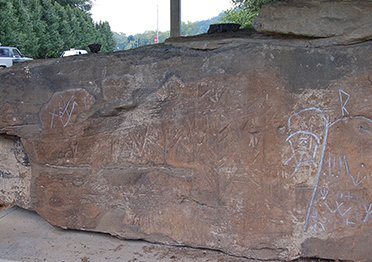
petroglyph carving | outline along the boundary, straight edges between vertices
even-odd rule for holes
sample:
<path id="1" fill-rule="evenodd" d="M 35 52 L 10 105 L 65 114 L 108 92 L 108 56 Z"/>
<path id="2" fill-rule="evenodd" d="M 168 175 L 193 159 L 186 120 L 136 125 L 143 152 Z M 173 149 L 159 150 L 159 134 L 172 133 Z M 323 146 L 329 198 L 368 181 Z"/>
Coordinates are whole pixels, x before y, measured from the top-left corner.
<path id="1" fill-rule="evenodd" d="M 325 230 L 325 226 L 324 225 L 325 221 L 326 220 L 321 217 L 320 217 L 319 213 L 315 210 L 311 216 L 312 223 L 311 227 L 311 231 L 315 233 L 322 232 L 326 231 Z"/>
<path id="2" fill-rule="evenodd" d="M 372 214 L 372 204 L 371 202 L 368 206 L 366 205 L 364 206 L 365 212 L 365 216 L 363 220 L 363 223 L 366 223 L 364 224 L 368 223 L 369 220 Z"/>
<path id="3" fill-rule="evenodd" d="M 344 117 L 345 115 L 349 115 L 349 113 L 347 109 L 346 108 L 347 103 L 349 102 L 350 96 L 349 94 L 342 90 L 339 90 L 339 96 L 341 107 L 342 116 Z"/>
<path id="4" fill-rule="evenodd" d="M 61 132 L 63 129 L 69 132 L 73 132 L 74 128 L 70 128 L 70 126 L 78 121 L 83 121 L 93 113 L 91 112 L 87 113 L 95 103 L 95 98 L 91 95 L 84 89 L 73 89 L 60 92 L 55 92 L 48 102 L 43 107 L 40 111 L 39 116 L 43 126 L 44 131 L 49 132 Z"/>
<path id="5" fill-rule="evenodd" d="M 288 120 L 288 128 L 291 132 L 286 140 L 289 144 L 293 155 L 284 163 L 288 165 L 293 160 L 296 162 L 292 175 L 295 175 L 301 168 L 305 166 L 309 167 L 308 172 L 309 177 L 316 169 L 316 180 L 313 189 L 311 199 L 309 203 L 304 227 L 306 232 L 308 227 L 312 210 L 317 193 L 326 150 L 329 128 L 329 120 L 328 115 L 318 108 L 306 108 L 292 115 Z"/>
<path id="6" fill-rule="evenodd" d="M 316 208 L 317 201 L 322 201 L 325 208 L 331 214 L 341 217 L 347 226 L 352 226 L 357 223 L 350 216 L 360 217 L 360 205 L 353 202 L 353 197 L 350 192 L 342 193 L 332 193 L 332 198 L 330 189 L 325 185 L 320 187 L 322 175 L 329 179 L 333 179 L 334 183 L 343 175 L 347 176 L 353 187 L 357 188 L 362 186 L 367 177 L 358 172 L 353 175 L 346 155 L 338 156 L 334 156 L 329 152 L 326 160 L 326 155 L 328 138 L 331 128 L 337 123 L 345 119 L 353 118 L 346 107 L 351 97 L 346 91 L 339 90 L 338 94 L 341 107 L 341 117 L 330 123 L 328 115 L 322 109 L 313 107 L 303 109 L 290 116 L 288 120 L 288 126 L 289 134 L 286 140 L 290 147 L 291 155 L 283 164 L 294 169 L 291 176 L 302 174 L 309 176 L 315 176 L 311 197 L 308 204 L 304 226 L 306 232 L 310 227 L 313 232 L 325 231 L 325 223 L 319 219 L 320 214 L 317 206 Z M 362 223 L 367 223 L 372 212 L 372 205 L 364 207 L 366 213 Z M 331 197 L 332 201 L 327 199 Z M 358 205 L 359 207 L 353 206 Z"/>
<path id="7" fill-rule="evenodd" d="M 258 145 L 258 141 L 259 142 L 257 137 L 256 134 L 257 133 L 253 133 L 252 132 L 251 137 L 249 144 L 250 147 L 254 148 Z"/>
<path id="8" fill-rule="evenodd" d="M 329 205 L 328 202 L 325 202 L 325 204 L 327 208 L 330 212 L 334 214 L 338 212 L 339 212 L 339 208 L 344 204 L 342 203 L 338 203 L 338 201 L 336 201 L 336 206 L 333 210 Z"/>
<path id="9" fill-rule="evenodd" d="M 323 200 L 326 200 L 328 196 L 329 192 L 328 188 L 323 187 L 320 192 L 321 196 L 322 201 Z"/>
<path id="10" fill-rule="evenodd" d="M 72 97 L 66 102 L 65 103 L 62 96 L 60 96 L 59 106 L 55 108 L 53 112 L 50 112 L 51 118 L 50 128 L 53 128 L 55 119 L 56 118 L 60 121 L 63 127 L 66 127 L 69 123 L 71 119 L 71 117 L 75 109 L 78 105 L 78 103 L 74 100 L 74 96 L 70 96 Z"/>
<path id="11" fill-rule="evenodd" d="M 328 161 L 328 175 L 332 177 L 339 178 L 342 170 L 343 164 L 343 160 L 342 158 L 338 158 L 334 156 L 331 155 L 333 154 L 329 154 Z M 325 174 L 327 174 L 326 172 Z"/>
<path id="12" fill-rule="evenodd" d="M 360 172 L 358 172 L 356 176 L 353 176 L 350 171 L 350 169 L 347 158 L 345 157 L 347 156 L 344 156 L 344 160 L 347 174 L 351 179 L 355 187 L 359 186 L 366 178 L 366 176 L 360 177 Z"/>

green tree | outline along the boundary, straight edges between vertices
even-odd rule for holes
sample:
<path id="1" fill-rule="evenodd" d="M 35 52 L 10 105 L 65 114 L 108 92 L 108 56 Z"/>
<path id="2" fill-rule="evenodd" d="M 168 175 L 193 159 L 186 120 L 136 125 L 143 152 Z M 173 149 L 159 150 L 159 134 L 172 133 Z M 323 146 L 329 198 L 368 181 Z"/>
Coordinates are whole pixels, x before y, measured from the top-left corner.
<path id="1" fill-rule="evenodd" d="M 62 51 L 72 48 L 82 48 L 87 49 L 88 44 L 98 43 L 102 45 L 102 51 L 109 52 L 113 51 L 116 44 L 109 23 L 107 22 L 94 23 L 89 13 L 81 6 L 91 4 L 91 1 L 81 0 L 0 0 L 0 44 L 19 47 L 24 54 L 30 55 L 35 58 L 46 58 L 59 56 Z"/>
<path id="2" fill-rule="evenodd" d="M 115 42 L 114 36 L 111 30 L 110 26 L 108 22 L 100 22 L 96 24 L 97 35 L 95 39 L 95 43 L 98 43 L 102 45 L 101 50 L 104 52 L 111 52 L 115 50 L 116 43 Z"/>
<path id="3" fill-rule="evenodd" d="M 6 0 L 0 0 L 0 19 L 1 23 L 0 30 L 0 43 L 3 45 L 15 46 L 18 43 L 17 38 L 17 30 L 20 26 L 19 25 L 18 17 L 16 15 L 16 11 L 14 7 L 13 3 Z"/>
<path id="4" fill-rule="evenodd" d="M 181 35 L 186 36 L 194 35 L 198 34 L 198 30 L 199 28 L 197 23 L 195 22 L 182 22 L 181 25 Z"/>
<path id="5" fill-rule="evenodd" d="M 146 45 L 150 45 L 155 44 L 156 31 L 147 31 L 145 32 L 140 34 L 132 35 L 127 36 L 125 33 L 114 33 L 114 37 L 116 44 L 116 50 L 127 50 L 133 48 L 135 48 Z M 157 43 L 163 43 L 170 35 L 170 31 L 165 31 L 167 32 L 159 32 L 159 42 Z"/>
<path id="6" fill-rule="evenodd" d="M 131 35 L 127 36 L 126 34 L 122 33 L 114 33 L 114 38 L 116 42 L 116 50 L 125 50 L 142 46 L 146 45 L 150 45 L 155 43 L 154 39 L 156 35 L 156 31 L 147 31 L 141 34 Z M 181 34 L 185 36 L 195 35 L 200 34 L 206 33 L 208 31 L 210 24 L 218 23 L 221 22 L 224 15 L 223 11 L 222 13 L 217 16 L 210 19 L 194 22 L 182 22 L 181 27 Z M 159 43 L 163 43 L 166 39 L 170 37 L 170 31 L 164 32 L 159 32 Z"/>
<path id="7" fill-rule="evenodd" d="M 211 24 L 219 23 L 223 20 L 224 13 L 222 13 L 217 16 L 210 19 L 200 21 L 192 22 L 188 22 L 186 23 L 182 22 L 181 27 L 181 35 L 186 36 L 188 36 L 200 34 L 207 33 L 208 29 Z"/>
<path id="8" fill-rule="evenodd" d="M 74 47 L 79 46 L 79 42 L 78 38 L 79 34 L 79 23 L 78 18 L 75 11 L 73 10 L 76 10 L 72 7 L 69 6 L 65 7 L 67 19 L 70 28 L 68 29 L 70 30 L 69 37 L 70 39 L 67 46 L 64 47 L 68 49 Z"/>
<path id="9" fill-rule="evenodd" d="M 31 14 L 28 9 L 27 7 L 27 3 L 24 2 L 26 1 L 20 0 L 14 0 L 13 3 L 14 7 L 16 11 L 16 15 L 18 18 L 18 28 L 16 29 L 17 35 L 16 37 L 17 41 L 17 47 L 24 50 L 28 50 L 28 53 L 32 53 L 34 44 L 35 46 L 35 41 L 37 41 L 36 37 L 33 30 Z"/>
<path id="10" fill-rule="evenodd" d="M 56 0 L 60 5 L 64 6 L 68 5 L 72 7 L 77 7 L 82 10 L 87 12 L 91 10 L 92 6 L 92 1 L 90 0 Z"/>
<path id="11" fill-rule="evenodd" d="M 45 35 L 47 25 L 42 19 L 43 12 L 42 7 L 40 4 L 40 0 L 28 0 L 30 1 L 25 1 L 27 10 L 24 11 L 28 13 L 27 21 L 23 21 L 29 23 L 26 28 L 24 26 L 22 30 L 28 29 L 27 35 L 27 39 L 26 43 L 27 45 L 23 47 L 27 52 L 27 54 L 33 57 L 39 57 L 40 55 L 39 51 L 41 46 L 41 38 L 38 36 Z"/>
<path id="12" fill-rule="evenodd" d="M 74 46 L 75 38 L 74 34 L 73 33 L 73 28 L 75 20 L 70 18 L 69 15 L 69 9 L 72 13 L 72 11 L 71 7 L 67 6 L 68 7 L 64 7 L 60 5 L 56 5 L 56 10 L 57 14 L 60 19 L 60 22 L 58 26 L 58 31 L 61 37 L 63 37 L 63 45 L 62 49 L 64 50 L 68 49 Z M 62 52 L 62 50 L 58 51 Z"/>
<path id="13" fill-rule="evenodd" d="M 260 10 L 264 4 L 275 1 L 276 0 L 232 0 L 233 3 L 235 7 L 225 12 L 225 15 L 223 19 L 224 22 L 231 22 L 238 23 L 242 25 L 242 28 L 251 28 L 254 20 L 257 16 Z"/>
<path id="14" fill-rule="evenodd" d="M 59 24 L 61 23 L 61 19 L 58 15 L 58 6 L 59 4 L 51 0 L 41 0 L 42 8 L 43 12 L 42 13 L 42 19 L 47 25 L 46 33 L 43 36 L 39 36 L 41 39 L 40 55 L 46 57 L 44 58 L 51 57 L 55 57 L 59 55 L 60 51 L 64 45 L 63 38 L 60 34 L 58 28 L 59 30 Z"/>
<path id="15" fill-rule="evenodd" d="M 114 39 L 116 43 L 116 50 L 126 50 L 129 42 L 128 37 L 125 33 L 118 33 L 114 32 L 113 35 Z"/>
<path id="16" fill-rule="evenodd" d="M 94 23 L 90 16 L 89 16 L 85 13 L 79 9 L 74 8 L 76 9 L 73 10 L 76 18 L 76 22 L 77 22 L 76 26 L 74 29 L 75 36 L 76 40 L 76 45 L 73 47 L 82 48 L 87 48 L 88 45 L 93 43 L 98 33 L 96 30 Z"/>

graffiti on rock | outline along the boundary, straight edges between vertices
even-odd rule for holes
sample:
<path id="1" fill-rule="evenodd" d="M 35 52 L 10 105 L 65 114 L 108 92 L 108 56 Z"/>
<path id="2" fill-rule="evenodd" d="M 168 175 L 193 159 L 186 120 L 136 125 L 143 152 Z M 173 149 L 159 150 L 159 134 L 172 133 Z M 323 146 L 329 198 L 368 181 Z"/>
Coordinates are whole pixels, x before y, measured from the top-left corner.
<path id="1" fill-rule="evenodd" d="M 350 96 L 349 94 L 342 90 L 339 90 L 339 98 L 341 106 L 341 109 L 342 117 L 346 116 L 344 115 L 349 115 L 349 113 L 347 109 L 346 108 L 347 103 L 349 102 Z"/>
<path id="2" fill-rule="evenodd" d="M 60 96 L 60 100 L 58 105 L 51 113 L 50 111 L 51 119 L 50 128 L 52 129 L 54 125 L 55 118 L 57 118 L 61 123 L 63 127 L 66 127 L 69 123 L 71 119 L 73 113 L 78 104 L 74 99 L 74 96 L 70 96 L 72 97 L 66 102 L 64 101 L 62 96 Z"/>
<path id="3" fill-rule="evenodd" d="M 368 223 L 369 219 L 371 218 L 372 212 L 372 204 L 371 202 L 368 206 L 368 208 L 366 204 L 364 207 L 365 211 L 365 216 L 363 220 L 363 223 Z"/>
<path id="4" fill-rule="evenodd" d="M 291 168 L 291 177 L 298 176 L 302 176 L 309 181 L 313 181 L 310 198 L 307 205 L 306 214 L 304 220 L 304 231 L 310 230 L 315 233 L 326 231 L 328 226 L 333 227 L 338 225 L 335 222 L 335 218 L 345 226 L 354 226 L 358 224 L 365 224 L 369 222 L 372 212 L 372 204 L 369 203 L 368 195 L 362 193 L 363 183 L 368 180 L 368 175 L 360 171 L 357 172 L 351 168 L 347 154 L 333 154 L 328 144 L 331 131 L 339 123 L 354 119 L 362 119 L 372 123 L 372 120 L 364 117 L 351 117 L 347 107 L 351 96 L 343 90 L 339 90 L 339 100 L 341 107 L 341 116 L 332 122 L 331 122 L 328 114 L 322 109 L 314 107 L 306 108 L 299 111 L 290 116 L 288 120 L 288 126 L 289 134 L 286 140 L 289 146 L 290 156 L 284 161 L 284 165 Z"/>

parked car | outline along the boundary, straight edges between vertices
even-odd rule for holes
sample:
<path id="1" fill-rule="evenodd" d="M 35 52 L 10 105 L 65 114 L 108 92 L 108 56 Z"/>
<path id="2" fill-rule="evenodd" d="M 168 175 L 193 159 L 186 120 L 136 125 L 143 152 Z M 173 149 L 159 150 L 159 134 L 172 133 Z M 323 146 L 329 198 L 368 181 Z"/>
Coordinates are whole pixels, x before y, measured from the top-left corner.
<path id="1" fill-rule="evenodd" d="M 17 63 L 29 61 L 33 60 L 32 58 L 23 56 L 22 54 L 16 47 L 0 46 L 0 68 L 3 68 L 10 67 Z"/>
<path id="2" fill-rule="evenodd" d="M 69 50 L 63 51 L 61 55 L 61 57 L 75 56 L 80 55 L 88 54 L 89 53 L 85 50 L 81 49 L 76 49 L 72 48 Z"/>

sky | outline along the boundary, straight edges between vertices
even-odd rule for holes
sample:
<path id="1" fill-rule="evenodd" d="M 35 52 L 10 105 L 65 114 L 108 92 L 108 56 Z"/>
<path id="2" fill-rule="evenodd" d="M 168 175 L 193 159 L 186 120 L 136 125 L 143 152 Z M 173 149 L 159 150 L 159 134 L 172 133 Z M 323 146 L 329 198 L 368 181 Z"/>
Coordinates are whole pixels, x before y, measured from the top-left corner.
<path id="1" fill-rule="evenodd" d="M 112 31 L 120 33 L 121 32 L 130 35 L 158 29 L 157 28 L 157 6 L 159 11 L 159 31 L 169 31 L 170 25 L 170 0 L 94 0 L 92 9 L 91 11 L 94 22 L 105 21 L 109 21 Z M 231 0 L 181 0 L 181 5 L 182 9 L 181 14 L 181 20 L 184 22 L 192 22 L 209 19 L 232 7 Z"/>

